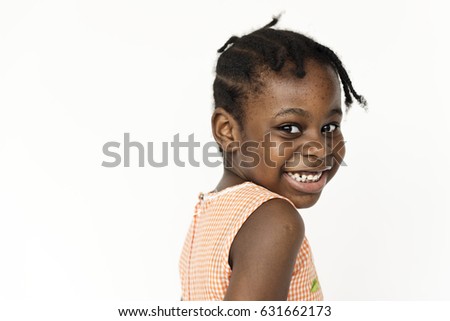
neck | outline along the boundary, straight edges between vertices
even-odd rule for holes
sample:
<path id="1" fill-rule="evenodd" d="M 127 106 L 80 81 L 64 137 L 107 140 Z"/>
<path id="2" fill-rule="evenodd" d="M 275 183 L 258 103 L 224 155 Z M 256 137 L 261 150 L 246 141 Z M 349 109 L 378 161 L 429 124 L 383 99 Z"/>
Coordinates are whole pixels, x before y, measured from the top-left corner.
<path id="1" fill-rule="evenodd" d="M 243 183 L 249 180 L 242 177 L 235 173 L 230 169 L 226 168 L 224 168 L 224 172 L 222 177 L 221 179 L 216 187 L 215 191 L 217 192 L 229 187 Z"/>

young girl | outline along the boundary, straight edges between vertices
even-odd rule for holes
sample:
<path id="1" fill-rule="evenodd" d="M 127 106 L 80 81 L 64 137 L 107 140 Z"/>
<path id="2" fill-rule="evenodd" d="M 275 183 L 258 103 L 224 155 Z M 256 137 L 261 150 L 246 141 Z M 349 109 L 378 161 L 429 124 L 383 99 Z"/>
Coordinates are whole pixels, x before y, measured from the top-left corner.
<path id="1" fill-rule="evenodd" d="M 340 127 L 342 117 L 341 102 L 341 82 L 345 96 L 346 112 L 354 98 L 365 108 L 365 99 L 356 93 L 345 69 L 333 51 L 305 36 L 291 31 L 271 29 L 279 21 L 275 17 L 272 22 L 262 28 L 242 37 L 232 36 L 218 52 L 222 53 L 218 60 L 214 85 L 215 109 L 212 118 L 212 131 L 224 157 L 224 173 L 215 190 L 204 194 L 200 193 L 190 228 L 185 241 L 180 260 L 180 272 L 182 284 L 182 300 L 323 300 L 322 290 L 315 270 L 310 246 L 306 237 L 303 221 L 296 208 L 308 208 L 317 202 L 324 187 L 336 173 L 345 154 L 343 136 Z"/>

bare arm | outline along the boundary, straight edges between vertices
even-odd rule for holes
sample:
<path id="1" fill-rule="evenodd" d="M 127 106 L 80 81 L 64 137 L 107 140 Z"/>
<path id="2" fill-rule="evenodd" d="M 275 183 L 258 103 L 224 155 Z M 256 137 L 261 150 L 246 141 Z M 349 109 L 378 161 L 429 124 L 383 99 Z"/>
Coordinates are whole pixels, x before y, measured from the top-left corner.
<path id="1" fill-rule="evenodd" d="M 248 218 L 239 231 L 234 240 L 230 250 L 230 264 L 232 268 L 231 280 L 224 300 L 286 300 L 288 293 L 291 277 L 294 267 L 296 258 L 304 237 L 304 226 L 302 218 L 294 207 L 284 199 L 273 199 L 264 203 Z"/>

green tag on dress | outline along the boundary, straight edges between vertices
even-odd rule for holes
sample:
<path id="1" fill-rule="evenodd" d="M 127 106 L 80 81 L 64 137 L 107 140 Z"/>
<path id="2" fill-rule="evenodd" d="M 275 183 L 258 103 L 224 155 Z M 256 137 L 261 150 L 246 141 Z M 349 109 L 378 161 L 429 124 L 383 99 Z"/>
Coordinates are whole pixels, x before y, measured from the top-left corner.
<path id="1" fill-rule="evenodd" d="M 319 290 L 319 283 L 316 277 L 315 279 L 313 279 L 311 288 L 311 292 L 313 293 Z"/>

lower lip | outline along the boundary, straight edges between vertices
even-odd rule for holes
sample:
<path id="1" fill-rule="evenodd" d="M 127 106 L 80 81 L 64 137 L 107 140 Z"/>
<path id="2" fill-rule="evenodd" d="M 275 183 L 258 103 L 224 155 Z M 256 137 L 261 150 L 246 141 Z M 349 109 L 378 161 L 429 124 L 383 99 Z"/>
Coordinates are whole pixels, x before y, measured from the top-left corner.
<path id="1" fill-rule="evenodd" d="M 318 193 L 323 189 L 326 184 L 328 175 L 328 171 L 324 171 L 321 176 L 319 180 L 316 182 L 308 182 L 310 183 L 303 182 L 299 182 L 289 176 L 286 172 L 282 174 L 292 188 L 299 192 L 308 193 Z"/>

